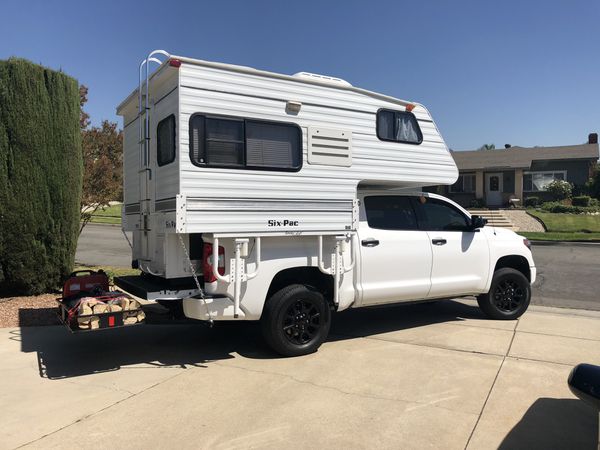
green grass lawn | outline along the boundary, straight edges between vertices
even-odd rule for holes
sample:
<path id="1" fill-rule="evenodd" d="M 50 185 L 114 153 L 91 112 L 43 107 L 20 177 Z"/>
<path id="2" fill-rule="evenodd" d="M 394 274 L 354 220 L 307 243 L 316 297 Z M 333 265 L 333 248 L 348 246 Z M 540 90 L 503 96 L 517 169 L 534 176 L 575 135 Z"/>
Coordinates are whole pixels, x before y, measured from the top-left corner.
<path id="1" fill-rule="evenodd" d="M 94 213 L 90 222 L 91 223 L 119 224 L 121 224 L 121 214 L 122 204 L 110 206 L 103 210 L 99 210 Z"/>
<path id="2" fill-rule="evenodd" d="M 579 241 L 596 241 L 600 240 L 600 215 L 573 214 L 541 212 L 530 208 L 529 213 L 541 219 L 547 227 L 548 232 L 544 233 L 528 232 L 520 232 L 520 234 L 534 240 Z"/>
<path id="3" fill-rule="evenodd" d="M 139 269 L 133 269 L 125 267 L 105 266 L 76 265 L 73 271 L 84 270 L 90 270 L 97 271 L 101 269 L 106 273 L 109 278 L 111 285 L 115 276 L 138 275 L 141 273 Z"/>
<path id="4" fill-rule="evenodd" d="M 531 240 L 565 241 L 600 241 L 600 233 L 591 233 L 569 232 L 523 232 L 519 231 L 518 234 L 526 237 Z"/>
<path id="5" fill-rule="evenodd" d="M 546 226 L 549 232 L 572 232 L 595 233 L 600 233 L 600 215 L 573 214 L 557 213 L 549 213 L 532 210 L 528 210 L 529 213 L 541 219 Z"/>

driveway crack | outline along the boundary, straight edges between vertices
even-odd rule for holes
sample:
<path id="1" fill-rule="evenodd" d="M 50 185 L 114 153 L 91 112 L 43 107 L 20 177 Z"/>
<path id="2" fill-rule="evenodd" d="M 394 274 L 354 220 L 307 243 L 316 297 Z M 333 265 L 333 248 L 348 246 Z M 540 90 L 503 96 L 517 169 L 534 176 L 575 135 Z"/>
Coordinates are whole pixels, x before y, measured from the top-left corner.
<path id="1" fill-rule="evenodd" d="M 514 329 L 512 337 L 509 345 L 506 352 L 503 357 L 501 363 L 483 404 L 476 421 L 471 432 L 467 441 L 464 448 L 467 449 L 469 445 L 482 416 L 489 399 L 499 377 L 499 375 L 508 356 L 512 347 L 517 331 L 519 319 L 518 319 Z"/>

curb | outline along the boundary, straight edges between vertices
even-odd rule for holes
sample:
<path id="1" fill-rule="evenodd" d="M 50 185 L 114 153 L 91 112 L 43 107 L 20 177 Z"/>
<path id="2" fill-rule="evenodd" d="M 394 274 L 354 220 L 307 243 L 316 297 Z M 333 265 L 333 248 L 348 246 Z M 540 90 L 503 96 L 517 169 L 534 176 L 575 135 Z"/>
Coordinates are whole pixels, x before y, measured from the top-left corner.
<path id="1" fill-rule="evenodd" d="M 526 214 L 534 219 L 538 222 L 543 226 L 545 232 L 549 231 L 548 230 L 546 224 L 538 217 L 530 213 L 529 211 L 525 210 Z"/>
<path id="2" fill-rule="evenodd" d="M 88 222 L 84 228 L 91 225 L 94 226 L 103 226 L 116 227 L 120 227 L 123 225 L 119 224 L 100 223 L 92 222 Z"/>
<path id="3" fill-rule="evenodd" d="M 531 245 L 550 246 L 556 245 L 558 246 L 562 245 L 581 246 L 595 246 L 600 245 L 600 241 L 561 241 L 539 240 L 534 240 L 530 239 Z"/>

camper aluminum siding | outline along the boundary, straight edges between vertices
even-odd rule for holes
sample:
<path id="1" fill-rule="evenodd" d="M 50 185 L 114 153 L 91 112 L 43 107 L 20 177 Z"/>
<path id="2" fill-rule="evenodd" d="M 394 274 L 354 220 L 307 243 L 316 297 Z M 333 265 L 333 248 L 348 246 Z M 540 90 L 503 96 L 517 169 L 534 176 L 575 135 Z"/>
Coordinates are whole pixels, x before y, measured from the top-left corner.
<path id="1" fill-rule="evenodd" d="M 177 208 L 176 227 L 170 230 L 182 233 L 218 232 L 223 233 L 265 233 L 291 230 L 283 226 L 268 226 L 268 220 L 295 219 L 300 221 L 293 231 L 340 231 L 355 228 L 357 185 L 361 183 L 410 188 L 428 185 L 453 183 L 457 176 L 456 166 L 428 111 L 419 104 L 413 109 L 424 138 L 420 145 L 381 141 L 376 135 L 376 116 L 379 109 L 405 110 L 407 102 L 355 88 L 341 82 L 330 82 L 304 77 L 280 75 L 244 67 L 173 57 L 183 62 L 178 69 L 164 64 L 152 78 L 149 91 L 155 102 L 159 99 L 154 80 L 169 79 L 175 73 L 178 84 L 171 92 L 153 111 L 151 130 L 154 137 L 157 122 L 170 113 L 177 114 L 177 156 L 174 162 L 154 170 L 154 205 L 167 205 Z M 197 113 L 203 114 L 292 123 L 301 127 L 303 163 L 300 171 L 292 172 L 200 167 L 193 164 L 189 155 L 189 132 L 190 118 Z M 309 141 L 316 130 L 326 132 L 340 130 L 351 134 L 351 163 L 349 167 L 309 163 Z M 121 107 L 120 111 L 136 112 L 137 98 L 134 92 Z M 301 102 L 299 113 L 291 113 L 286 109 L 287 101 Z M 138 152 L 132 145 L 126 128 L 126 152 Z M 135 189 L 126 174 L 125 190 Z M 133 164 L 135 158 L 128 153 L 125 158 Z M 136 196 L 125 194 L 126 204 Z M 156 142 L 151 142 L 154 158 Z"/>

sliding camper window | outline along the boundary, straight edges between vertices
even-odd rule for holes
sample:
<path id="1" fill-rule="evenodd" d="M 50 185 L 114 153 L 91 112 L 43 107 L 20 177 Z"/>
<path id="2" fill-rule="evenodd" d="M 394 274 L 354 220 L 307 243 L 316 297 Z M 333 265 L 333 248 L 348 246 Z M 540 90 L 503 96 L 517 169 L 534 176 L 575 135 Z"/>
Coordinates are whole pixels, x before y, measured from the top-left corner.
<path id="1" fill-rule="evenodd" d="M 172 162 L 175 160 L 176 150 L 176 137 L 175 139 L 176 128 L 175 115 L 171 115 L 157 123 L 157 162 L 158 166 L 163 166 Z"/>
<path id="2" fill-rule="evenodd" d="M 195 114 L 190 118 L 190 157 L 193 164 L 203 167 L 213 167 L 267 170 L 298 171 L 302 164 L 302 152 L 301 131 L 299 127 L 294 124 L 225 117 L 217 117 Z"/>
<path id="3" fill-rule="evenodd" d="M 422 143 L 423 138 L 422 133 L 417 120 L 413 113 L 405 111 L 397 111 L 382 109 L 377 112 L 376 126 L 378 139 L 385 141 L 390 141 L 417 145 Z"/>

